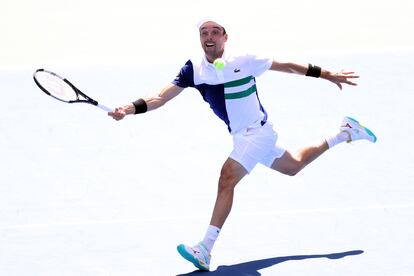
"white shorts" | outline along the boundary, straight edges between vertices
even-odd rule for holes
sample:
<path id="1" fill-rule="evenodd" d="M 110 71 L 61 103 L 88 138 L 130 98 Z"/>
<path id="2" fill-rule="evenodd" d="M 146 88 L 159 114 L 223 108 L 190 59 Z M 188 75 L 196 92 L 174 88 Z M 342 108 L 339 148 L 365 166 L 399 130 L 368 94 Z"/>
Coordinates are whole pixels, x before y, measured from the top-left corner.
<path id="1" fill-rule="evenodd" d="M 273 125 L 269 122 L 266 122 L 264 126 L 258 125 L 260 126 L 249 127 L 233 134 L 233 150 L 229 157 L 239 163 L 250 173 L 258 162 L 270 168 L 275 159 L 280 157 L 285 153 L 285 149 L 277 146 L 276 143 L 278 135 L 273 129 Z"/>

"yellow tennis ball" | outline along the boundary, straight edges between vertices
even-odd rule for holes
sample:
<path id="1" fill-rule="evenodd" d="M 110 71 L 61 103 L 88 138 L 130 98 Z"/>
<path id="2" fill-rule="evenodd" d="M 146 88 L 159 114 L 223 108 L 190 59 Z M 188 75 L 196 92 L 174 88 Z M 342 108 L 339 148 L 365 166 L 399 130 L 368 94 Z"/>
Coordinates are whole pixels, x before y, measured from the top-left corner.
<path id="1" fill-rule="evenodd" d="M 213 63 L 217 71 L 218 70 L 223 70 L 226 64 L 225 60 L 221 58 L 217 58 Z"/>

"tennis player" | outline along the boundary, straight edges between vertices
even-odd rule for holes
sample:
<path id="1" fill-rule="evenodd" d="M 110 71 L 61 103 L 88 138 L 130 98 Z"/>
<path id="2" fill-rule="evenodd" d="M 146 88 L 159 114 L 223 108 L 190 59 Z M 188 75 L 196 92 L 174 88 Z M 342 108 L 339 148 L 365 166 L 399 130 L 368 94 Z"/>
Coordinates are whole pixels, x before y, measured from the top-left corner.
<path id="1" fill-rule="evenodd" d="M 226 124 L 229 132 L 233 138 L 233 149 L 228 158 L 223 164 L 218 182 L 218 192 L 210 223 L 203 239 L 193 247 L 182 244 L 177 247 L 179 253 L 198 268 L 202 270 L 209 270 L 212 248 L 229 214 L 232 207 L 235 186 L 241 179 L 252 171 L 256 164 L 260 163 L 274 170 L 287 175 L 293 176 L 326 151 L 339 143 L 361 140 L 376 142 L 376 137 L 368 128 L 364 127 L 356 120 L 349 117 L 345 117 L 336 133 L 321 139 L 320 143 L 301 148 L 298 152 L 293 153 L 277 145 L 277 135 L 259 98 L 255 78 L 268 70 L 296 74 L 328 80 L 342 89 L 343 84 L 355 86 L 354 80 L 359 77 L 352 72 L 332 72 L 317 66 L 309 64 L 305 65 L 288 62 L 283 62 L 250 54 L 238 55 L 224 50 L 228 37 L 225 27 L 220 21 L 213 19 L 205 19 L 198 23 L 201 46 L 204 51 L 204 55 L 187 61 L 174 80 L 154 95 L 139 99 L 133 102 L 117 108 L 108 114 L 116 120 L 122 120 L 126 115 L 143 113 L 159 108 L 182 92 L 185 88 L 190 87 L 197 89 L 216 115 Z M 223 69 L 219 70 L 212 64 L 218 57 L 226 61 Z"/>

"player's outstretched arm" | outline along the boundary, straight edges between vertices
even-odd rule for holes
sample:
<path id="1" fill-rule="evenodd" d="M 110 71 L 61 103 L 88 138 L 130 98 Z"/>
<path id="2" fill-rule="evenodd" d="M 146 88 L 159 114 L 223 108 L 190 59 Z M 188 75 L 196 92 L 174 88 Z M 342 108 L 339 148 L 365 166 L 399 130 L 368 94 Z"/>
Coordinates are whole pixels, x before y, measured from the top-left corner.
<path id="1" fill-rule="evenodd" d="M 179 94 L 179 93 L 185 89 L 173 84 L 169 84 L 163 88 L 160 92 L 153 95 L 138 100 L 132 103 L 129 103 L 123 106 L 118 107 L 114 109 L 115 110 L 107 114 L 118 121 L 123 119 L 127 115 L 135 114 L 153 110 L 158 108 L 162 106 L 167 102 Z"/>
<path id="2" fill-rule="evenodd" d="M 320 68 L 320 67 L 309 64 L 304 65 L 302 64 L 298 64 L 290 62 L 285 62 L 273 61 L 270 70 L 278 71 L 288 73 L 292 73 L 309 76 L 315 77 L 319 77 L 327 80 L 337 85 L 339 89 L 342 89 L 342 83 L 355 86 L 357 84 L 351 80 L 358 78 L 360 77 L 353 72 L 342 71 L 338 72 L 331 72 L 325 69 Z"/>

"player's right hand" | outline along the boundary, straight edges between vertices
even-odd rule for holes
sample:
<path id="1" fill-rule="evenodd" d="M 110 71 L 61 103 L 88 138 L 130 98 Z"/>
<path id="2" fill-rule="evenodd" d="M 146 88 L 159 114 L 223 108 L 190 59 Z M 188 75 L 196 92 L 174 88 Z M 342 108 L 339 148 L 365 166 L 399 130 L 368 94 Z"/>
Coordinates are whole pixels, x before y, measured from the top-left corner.
<path id="1" fill-rule="evenodd" d="M 117 121 L 122 120 L 127 114 L 124 108 L 122 107 L 119 107 L 115 108 L 112 112 L 108 112 L 108 116 L 110 116 Z"/>

